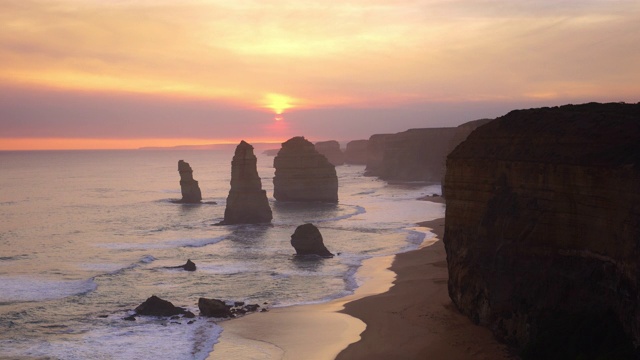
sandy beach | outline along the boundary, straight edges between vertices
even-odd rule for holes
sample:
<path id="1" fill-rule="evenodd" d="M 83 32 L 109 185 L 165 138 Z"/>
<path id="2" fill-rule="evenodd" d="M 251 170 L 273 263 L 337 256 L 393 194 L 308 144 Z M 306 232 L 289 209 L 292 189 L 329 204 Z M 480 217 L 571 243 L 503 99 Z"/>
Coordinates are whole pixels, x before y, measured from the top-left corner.
<path id="1" fill-rule="evenodd" d="M 337 358 L 338 360 L 375 359 L 513 359 L 504 345 L 497 342 L 488 329 L 475 325 L 466 317 L 457 311 L 448 296 L 446 255 L 443 244 L 441 240 L 432 245 L 413 251 L 396 255 L 391 270 L 398 275 L 393 287 L 385 293 L 368 297 L 346 304 L 343 312 L 363 320 L 368 326 L 361 336 L 361 340 L 348 346 Z M 433 230 L 438 239 L 442 239 L 444 228 L 444 218 L 418 224 Z"/>
<path id="2" fill-rule="evenodd" d="M 427 241 L 420 249 L 394 256 L 370 259 L 364 262 L 358 274 L 366 281 L 353 295 L 326 303 L 273 309 L 266 313 L 261 313 L 221 323 L 224 332 L 209 359 L 315 359 L 319 360 L 396 359 L 513 359 L 504 345 L 497 342 L 488 329 L 474 325 L 471 321 L 456 310 L 448 296 L 446 255 L 442 241 L 444 229 L 444 218 L 416 224 L 430 229 L 437 237 Z M 426 197 L 421 200 L 441 202 L 442 197 Z"/>

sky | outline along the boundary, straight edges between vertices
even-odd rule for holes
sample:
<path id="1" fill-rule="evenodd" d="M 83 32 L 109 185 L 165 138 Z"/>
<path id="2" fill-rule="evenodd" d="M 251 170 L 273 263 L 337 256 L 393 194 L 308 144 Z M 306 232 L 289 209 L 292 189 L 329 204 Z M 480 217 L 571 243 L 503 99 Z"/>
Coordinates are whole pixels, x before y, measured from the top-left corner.
<path id="1" fill-rule="evenodd" d="M 312 141 L 365 139 L 374 134 L 399 132 L 412 128 L 455 126 L 476 119 L 501 116 L 514 109 L 588 102 L 640 102 L 640 1 L 636 0 L 275 0 L 0 0 L 0 150 L 136 148 L 150 146 L 251 142 L 280 143 L 293 136 L 304 136 Z"/>

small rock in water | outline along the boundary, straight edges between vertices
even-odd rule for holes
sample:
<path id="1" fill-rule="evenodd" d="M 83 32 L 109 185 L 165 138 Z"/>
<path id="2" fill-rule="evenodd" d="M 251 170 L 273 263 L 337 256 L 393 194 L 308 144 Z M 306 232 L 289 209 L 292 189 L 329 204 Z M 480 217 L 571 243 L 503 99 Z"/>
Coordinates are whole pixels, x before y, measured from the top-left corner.
<path id="1" fill-rule="evenodd" d="M 332 257 L 334 256 L 324 245 L 322 236 L 317 227 L 310 223 L 306 223 L 297 227 L 293 235 L 291 235 L 291 245 L 295 248 L 297 255 L 317 255 L 323 257 Z"/>
<path id="2" fill-rule="evenodd" d="M 161 299 L 157 296 L 153 295 L 135 309 L 135 312 L 140 315 L 161 316 L 171 316 L 176 315 L 183 314 L 187 311 L 185 309 L 174 306 L 171 302 Z"/>
<path id="3" fill-rule="evenodd" d="M 202 316 L 224 318 L 231 317 L 232 315 L 231 311 L 227 305 L 223 301 L 216 299 L 199 298 L 198 303 L 198 307 Z"/>
<path id="4" fill-rule="evenodd" d="M 136 317 L 133 315 L 123 318 L 123 320 L 130 321 L 136 321 Z"/>

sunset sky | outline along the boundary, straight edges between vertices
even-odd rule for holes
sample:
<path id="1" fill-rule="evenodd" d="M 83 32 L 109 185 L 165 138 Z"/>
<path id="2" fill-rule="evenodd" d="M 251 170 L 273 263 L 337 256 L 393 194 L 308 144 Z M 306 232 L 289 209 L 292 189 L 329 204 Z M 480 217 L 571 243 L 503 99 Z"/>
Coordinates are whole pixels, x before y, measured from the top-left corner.
<path id="1" fill-rule="evenodd" d="M 397 132 L 416 127 L 455 126 L 475 119 L 500 116 L 513 109 L 587 102 L 640 101 L 640 0 L 325 0 L 321 1 L 181 0 L 0 0 L 0 149 L 136 148 L 142 146 L 250 142 L 279 142 L 300 134 L 313 141 L 363 139 L 375 133 Z"/>

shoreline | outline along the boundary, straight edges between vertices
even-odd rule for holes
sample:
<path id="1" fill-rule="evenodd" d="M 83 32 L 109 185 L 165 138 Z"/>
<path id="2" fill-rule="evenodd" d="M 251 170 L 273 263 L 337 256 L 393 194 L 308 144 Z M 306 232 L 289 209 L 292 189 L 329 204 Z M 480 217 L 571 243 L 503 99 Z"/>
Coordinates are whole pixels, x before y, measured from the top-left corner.
<path id="1" fill-rule="evenodd" d="M 207 359 L 291 359 L 326 360 L 334 358 L 351 343 L 358 341 L 366 326 L 361 320 L 341 312 L 346 303 L 384 292 L 391 288 L 395 275 L 389 268 L 393 261 L 394 255 L 366 259 L 358 271 L 360 277 L 365 281 L 351 295 L 324 303 L 298 305 L 271 309 L 267 312 L 252 314 L 248 316 L 219 323 L 223 330 L 218 342 Z"/>
<path id="2" fill-rule="evenodd" d="M 222 322 L 223 332 L 207 359 L 285 359 L 350 360 L 380 358 L 407 359 L 427 358 L 466 359 L 516 359 L 504 344 L 499 343 L 488 329 L 474 324 L 457 310 L 449 298 L 447 285 L 448 273 L 443 238 L 445 218 L 419 222 L 416 226 L 428 228 L 436 237 L 426 240 L 418 249 L 403 253 L 365 260 L 357 273 L 364 283 L 351 295 L 324 303 L 299 305 L 272 309 L 267 312 Z M 418 199 L 444 204 L 444 199 L 439 196 L 428 196 Z"/>
<path id="3" fill-rule="evenodd" d="M 438 239 L 433 245 L 396 255 L 390 270 L 397 274 L 393 287 L 385 293 L 368 297 L 347 303 L 342 312 L 363 320 L 367 325 L 358 342 L 351 344 L 337 356 L 335 360 L 351 360 L 376 358 L 415 359 L 515 359 L 509 352 L 507 346 L 498 342 L 489 329 L 473 324 L 470 319 L 458 312 L 448 295 L 447 281 L 448 275 L 445 250 L 442 242 L 445 218 L 422 222 L 418 226 L 429 227 Z"/>

